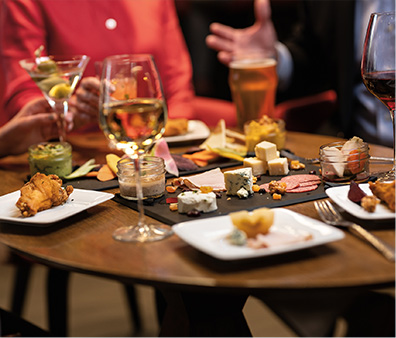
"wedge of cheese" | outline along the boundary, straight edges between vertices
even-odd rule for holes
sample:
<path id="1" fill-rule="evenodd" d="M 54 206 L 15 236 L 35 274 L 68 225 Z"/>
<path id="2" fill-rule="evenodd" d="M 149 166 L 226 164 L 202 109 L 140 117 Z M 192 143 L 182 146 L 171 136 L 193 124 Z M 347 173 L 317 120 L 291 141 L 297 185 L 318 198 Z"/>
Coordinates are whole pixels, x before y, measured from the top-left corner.
<path id="1" fill-rule="evenodd" d="M 237 195 L 241 197 L 245 197 L 241 190 L 239 189 L 244 188 L 250 196 L 253 192 L 252 187 L 253 183 L 252 176 L 252 168 L 243 168 L 224 172 L 224 178 L 225 186 L 227 191 L 226 194 L 229 195 Z"/>
<path id="2" fill-rule="evenodd" d="M 188 191 L 180 193 L 177 198 L 178 200 L 178 213 L 187 213 L 191 211 L 199 211 L 205 213 L 211 212 L 217 210 L 216 195 L 212 192 L 208 193 L 204 193 L 197 191 Z"/>

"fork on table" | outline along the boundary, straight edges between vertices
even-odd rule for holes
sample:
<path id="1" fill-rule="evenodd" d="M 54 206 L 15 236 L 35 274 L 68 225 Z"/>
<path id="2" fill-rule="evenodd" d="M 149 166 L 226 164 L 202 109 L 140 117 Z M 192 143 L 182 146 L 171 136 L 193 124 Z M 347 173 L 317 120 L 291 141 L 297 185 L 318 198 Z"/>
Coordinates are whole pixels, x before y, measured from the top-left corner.
<path id="1" fill-rule="evenodd" d="M 334 206 L 327 200 L 323 201 L 315 201 L 314 205 L 321 219 L 326 223 L 330 225 L 337 226 L 345 227 L 353 233 L 361 236 L 362 237 L 381 253 L 390 261 L 395 261 L 395 250 L 390 248 L 388 245 L 378 238 L 359 225 L 349 221 L 345 220 Z"/>

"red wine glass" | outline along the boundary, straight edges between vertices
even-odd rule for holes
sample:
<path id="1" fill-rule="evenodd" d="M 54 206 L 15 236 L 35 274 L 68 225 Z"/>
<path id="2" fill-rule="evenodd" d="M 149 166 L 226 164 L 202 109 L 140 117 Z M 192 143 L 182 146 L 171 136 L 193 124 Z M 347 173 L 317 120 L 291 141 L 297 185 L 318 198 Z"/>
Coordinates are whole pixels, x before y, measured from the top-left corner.
<path id="1" fill-rule="evenodd" d="M 385 12 L 383 13 L 372 13 L 369 21 L 363 48 L 363 52 L 361 66 L 361 73 L 364 83 L 368 90 L 386 106 L 390 112 L 393 125 L 393 148 L 394 152 L 393 163 L 393 168 L 389 171 L 385 173 L 379 173 L 377 178 L 383 181 L 395 180 L 395 122 L 394 118 L 395 110 L 395 21 L 395 12 Z"/>

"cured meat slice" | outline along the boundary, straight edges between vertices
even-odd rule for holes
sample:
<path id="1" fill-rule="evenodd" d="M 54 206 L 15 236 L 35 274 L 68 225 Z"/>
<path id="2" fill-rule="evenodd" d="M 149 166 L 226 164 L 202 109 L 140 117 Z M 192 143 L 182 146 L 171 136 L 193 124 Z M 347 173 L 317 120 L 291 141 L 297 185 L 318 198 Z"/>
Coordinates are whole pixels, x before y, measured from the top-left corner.
<path id="1" fill-rule="evenodd" d="M 199 174 L 187 177 L 183 177 L 178 180 L 181 180 L 186 186 L 192 190 L 198 190 L 202 186 L 208 186 L 213 188 L 213 191 L 226 191 L 224 179 L 224 175 L 221 171 L 219 167 L 206 172 Z"/>
<path id="2" fill-rule="evenodd" d="M 300 186 L 294 189 L 286 191 L 289 193 L 300 193 L 313 191 L 317 189 L 318 187 L 318 185 L 316 184 L 312 185 L 304 186 Z"/>
<path id="3" fill-rule="evenodd" d="M 308 181 L 300 182 L 299 186 L 302 187 L 306 186 L 315 185 L 315 184 L 317 185 L 321 183 L 321 181 L 314 180 L 312 181 Z"/>
<path id="4" fill-rule="evenodd" d="M 314 174 L 299 174 L 297 175 L 293 175 L 282 177 L 281 181 L 286 181 L 284 182 L 291 181 L 300 182 L 311 181 L 316 180 L 321 181 L 320 177 Z"/>

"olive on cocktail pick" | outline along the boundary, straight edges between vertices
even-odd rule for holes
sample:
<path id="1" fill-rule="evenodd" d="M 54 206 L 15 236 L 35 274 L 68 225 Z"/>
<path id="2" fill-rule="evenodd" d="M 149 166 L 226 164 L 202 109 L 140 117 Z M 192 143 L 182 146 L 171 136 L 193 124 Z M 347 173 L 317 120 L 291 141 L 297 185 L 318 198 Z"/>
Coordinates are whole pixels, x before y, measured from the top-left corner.
<path id="1" fill-rule="evenodd" d="M 35 50 L 34 55 L 36 60 L 37 68 L 40 72 L 48 74 L 56 73 L 57 71 L 57 67 L 56 63 L 52 60 L 49 59 L 41 60 L 41 52 L 42 52 L 44 48 L 45 47 L 41 45 L 38 49 Z"/>

